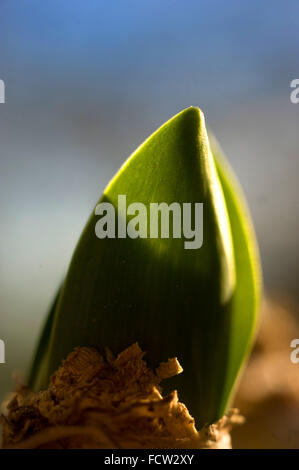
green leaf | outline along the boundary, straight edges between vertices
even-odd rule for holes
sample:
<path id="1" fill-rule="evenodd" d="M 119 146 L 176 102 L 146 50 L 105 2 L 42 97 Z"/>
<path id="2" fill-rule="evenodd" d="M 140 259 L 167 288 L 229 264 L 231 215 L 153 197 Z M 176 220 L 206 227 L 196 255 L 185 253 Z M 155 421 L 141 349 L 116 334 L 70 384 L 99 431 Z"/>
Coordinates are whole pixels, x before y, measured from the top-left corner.
<path id="1" fill-rule="evenodd" d="M 42 331 L 34 356 L 30 369 L 29 375 L 28 382 L 29 387 L 33 388 L 39 387 L 39 384 L 44 383 L 45 366 L 45 360 L 48 350 L 51 331 L 55 313 L 61 289 L 59 289 L 54 300 L 52 304 L 44 325 Z"/>
<path id="2" fill-rule="evenodd" d="M 232 300 L 232 315 L 228 364 L 228 382 L 223 390 L 224 412 L 230 397 L 233 397 L 232 389 L 237 383 L 238 374 L 248 355 L 254 339 L 262 287 L 262 276 L 258 248 L 251 218 L 244 195 L 235 175 L 214 136 L 210 134 L 210 142 L 229 215 L 233 241 L 236 270 L 236 287 Z"/>
<path id="3" fill-rule="evenodd" d="M 137 340 L 152 366 L 177 355 L 185 373 L 169 381 L 168 388 L 178 387 L 180 399 L 185 402 L 200 426 L 214 422 L 222 416 L 228 404 L 236 378 L 252 341 L 258 301 L 259 266 L 255 242 L 247 211 L 234 180 L 216 148 L 217 167 L 210 147 L 202 112 L 197 108 L 190 107 L 178 114 L 160 128 L 135 151 L 108 185 L 99 202 L 111 202 L 117 209 L 116 233 L 119 225 L 124 223 L 118 203 L 118 195 L 126 195 L 128 205 L 134 202 L 142 202 L 149 209 L 152 202 L 203 203 L 203 246 L 198 249 L 185 249 L 183 238 L 96 238 L 95 225 L 99 218 L 93 212 L 78 243 L 55 310 L 54 318 L 50 318 L 39 352 L 40 356 L 31 372 L 31 383 L 36 390 L 46 387 L 51 374 L 74 347 L 82 345 L 96 346 L 102 353 L 107 346 L 116 354 Z"/>

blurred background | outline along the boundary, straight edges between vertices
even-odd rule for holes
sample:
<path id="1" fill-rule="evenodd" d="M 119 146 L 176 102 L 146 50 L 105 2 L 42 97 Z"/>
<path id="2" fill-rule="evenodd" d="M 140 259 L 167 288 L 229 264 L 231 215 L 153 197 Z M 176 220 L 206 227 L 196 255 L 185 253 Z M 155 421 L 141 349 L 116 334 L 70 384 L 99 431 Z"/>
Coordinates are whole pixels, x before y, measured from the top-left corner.
<path id="1" fill-rule="evenodd" d="M 242 184 L 252 212 L 260 247 L 267 291 L 298 300 L 299 196 L 298 180 L 299 160 L 299 106 L 290 102 L 290 81 L 299 77 L 299 1 L 233 0 L 113 0 L 109 2 L 98 0 L 0 0 L 0 77 L 6 84 L 6 103 L 0 105 L 0 215 L 1 219 L 0 270 L 0 337 L 6 343 L 6 364 L 0 364 L 0 399 L 12 387 L 11 374 L 14 369 L 25 370 L 29 363 L 38 334 L 50 303 L 65 272 L 78 237 L 92 209 L 108 181 L 131 152 L 162 123 L 185 107 L 196 104 L 205 112 L 207 122 L 217 136 Z"/>

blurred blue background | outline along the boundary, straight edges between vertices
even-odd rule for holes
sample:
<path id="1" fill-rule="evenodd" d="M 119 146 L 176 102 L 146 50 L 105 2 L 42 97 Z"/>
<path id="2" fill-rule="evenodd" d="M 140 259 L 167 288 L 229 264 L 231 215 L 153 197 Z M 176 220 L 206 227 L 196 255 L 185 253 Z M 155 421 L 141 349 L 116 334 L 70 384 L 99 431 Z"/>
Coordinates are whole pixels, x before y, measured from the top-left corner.
<path id="1" fill-rule="evenodd" d="M 76 242 L 88 216 L 106 184 L 124 160 L 152 131 L 178 111 L 190 105 L 200 106 L 205 113 L 207 121 L 222 145 L 242 184 L 252 212 L 260 245 L 267 290 L 298 297 L 298 234 L 299 106 L 290 102 L 290 81 L 299 77 L 299 1 L 233 0 L 116 0 L 109 1 L 89 0 L 0 0 L 0 77 L 6 83 L 6 103 L 0 105 L 0 214 L 1 220 L 0 269 L 0 338 L 6 342 L 6 364 L 0 366 L 0 396 L 11 388 L 11 371 L 27 367 L 47 309 L 64 274 Z"/>

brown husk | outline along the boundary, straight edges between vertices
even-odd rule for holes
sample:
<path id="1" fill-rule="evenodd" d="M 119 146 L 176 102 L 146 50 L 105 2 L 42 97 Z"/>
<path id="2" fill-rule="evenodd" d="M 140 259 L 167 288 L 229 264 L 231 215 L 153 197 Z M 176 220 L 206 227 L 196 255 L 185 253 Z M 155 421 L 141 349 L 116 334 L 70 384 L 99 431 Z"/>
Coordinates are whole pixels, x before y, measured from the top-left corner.
<path id="1" fill-rule="evenodd" d="M 53 375 L 48 389 L 35 394 L 25 387 L 20 387 L 10 400 L 2 417 L 3 431 L 3 448 L 10 448 L 135 448 L 231 448 L 230 432 L 232 425 L 244 421 L 236 410 L 232 410 L 216 423 L 197 431 L 194 420 L 190 415 L 185 405 L 179 402 L 176 390 L 163 398 L 159 384 L 162 379 L 166 379 L 182 372 L 182 368 L 175 357 L 162 364 L 154 372 L 148 368 L 143 358 L 144 354 L 136 342 L 115 358 L 107 351 L 105 360 L 94 348 L 78 347 L 72 352 Z"/>

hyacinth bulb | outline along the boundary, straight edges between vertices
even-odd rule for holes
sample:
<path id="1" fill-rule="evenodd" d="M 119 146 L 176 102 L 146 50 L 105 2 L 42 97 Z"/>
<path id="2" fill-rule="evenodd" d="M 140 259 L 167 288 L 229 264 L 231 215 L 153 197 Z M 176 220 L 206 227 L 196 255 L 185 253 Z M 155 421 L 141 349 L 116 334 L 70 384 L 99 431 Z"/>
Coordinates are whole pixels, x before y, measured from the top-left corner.
<path id="1" fill-rule="evenodd" d="M 147 354 L 147 359 L 153 366 L 172 357 L 177 357 L 185 371 L 181 375 L 169 381 L 169 389 L 177 388 L 181 400 L 186 404 L 199 427 L 213 422 L 222 417 L 230 402 L 239 371 L 250 349 L 254 335 L 260 290 L 260 270 L 256 243 L 249 214 L 238 184 L 215 140 L 208 137 L 203 113 L 195 106 L 184 110 L 164 124 L 133 153 L 107 186 L 97 204 L 109 203 L 115 208 L 114 237 L 98 238 L 95 227 L 99 219 L 98 210 L 93 210 L 74 252 L 67 275 L 51 309 L 38 346 L 30 375 L 30 385 L 36 390 L 46 388 L 50 377 L 65 357 L 77 346 L 95 346 L 102 354 L 107 346 L 116 354 L 136 341 Z M 169 206 L 175 202 L 182 207 L 184 203 L 201 204 L 200 228 L 202 240 L 198 240 L 198 247 L 186 248 L 186 238 L 174 236 L 152 238 L 150 234 L 151 212 L 152 204 L 163 202 Z M 146 209 L 146 229 L 139 233 L 135 223 L 136 238 L 126 236 L 126 228 L 135 215 L 124 212 L 124 201 L 127 207 L 137 202 L 143 204 Z"/>

